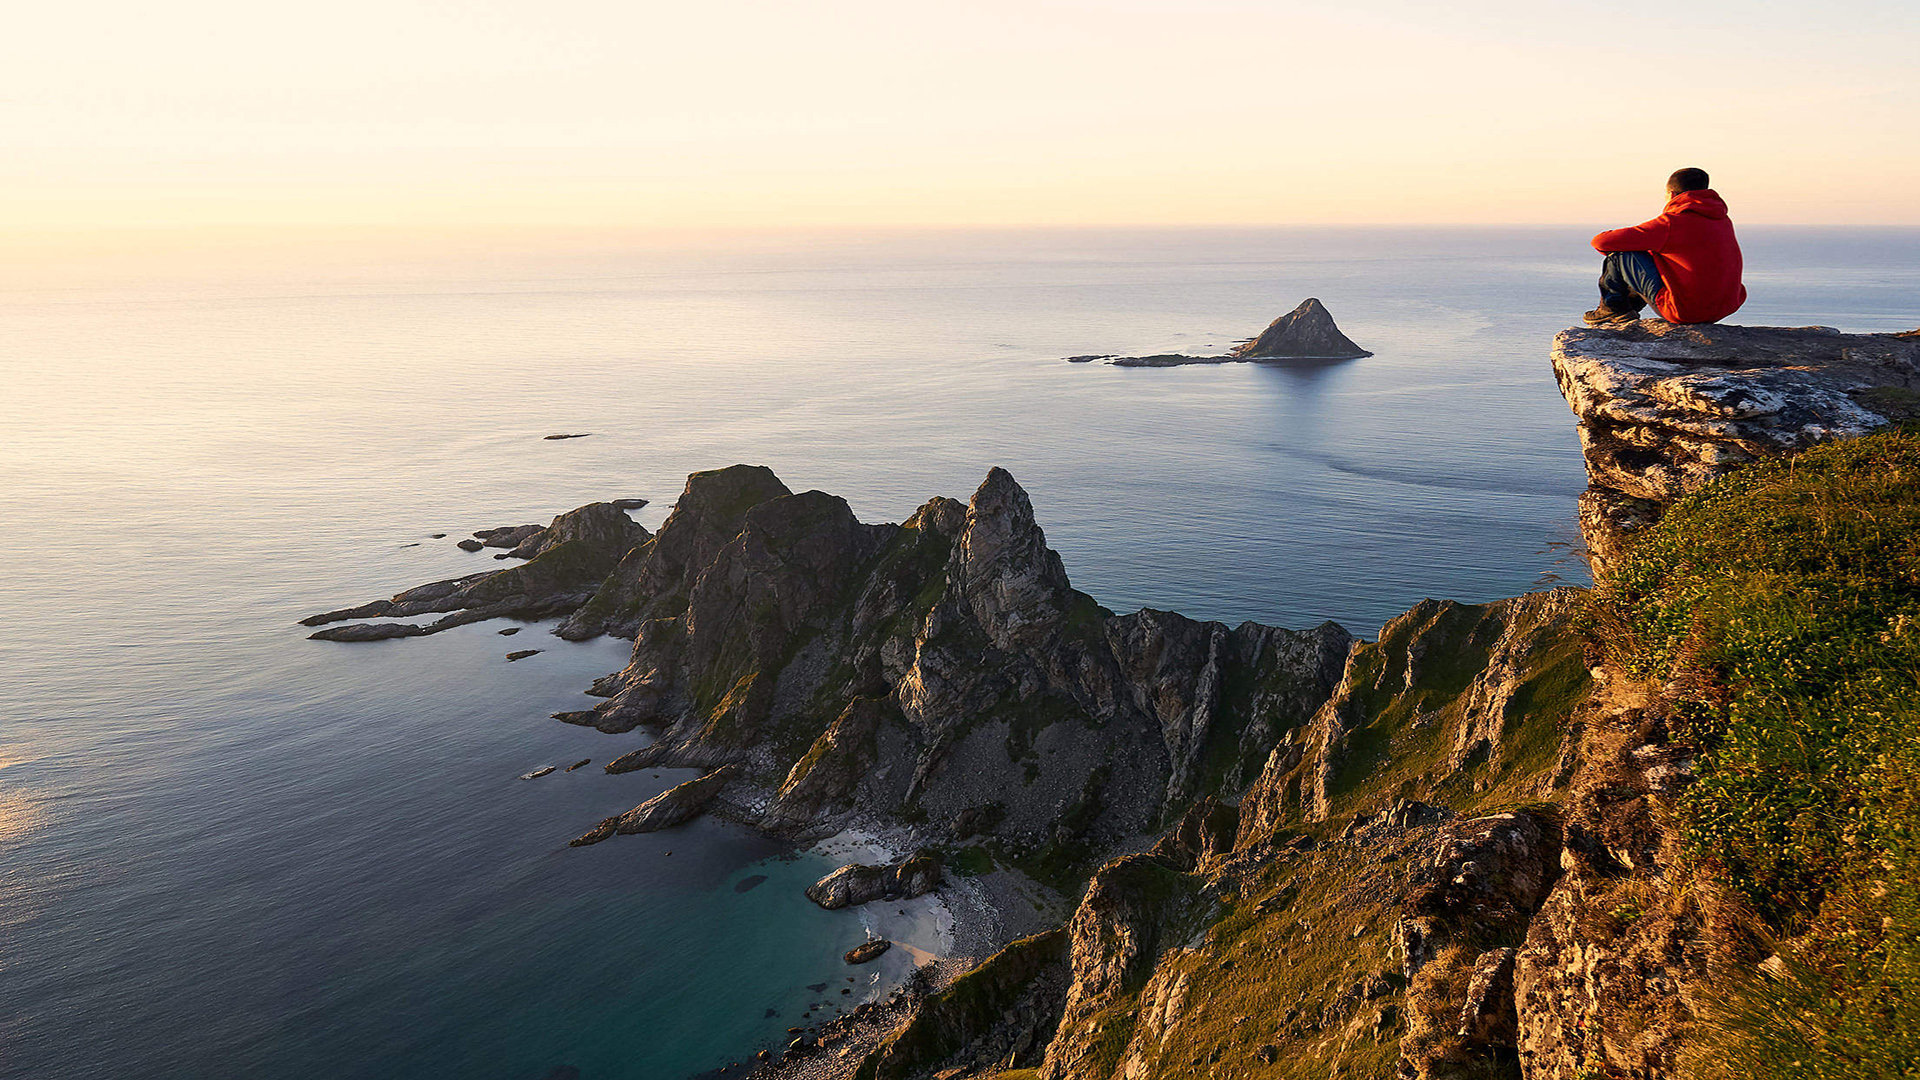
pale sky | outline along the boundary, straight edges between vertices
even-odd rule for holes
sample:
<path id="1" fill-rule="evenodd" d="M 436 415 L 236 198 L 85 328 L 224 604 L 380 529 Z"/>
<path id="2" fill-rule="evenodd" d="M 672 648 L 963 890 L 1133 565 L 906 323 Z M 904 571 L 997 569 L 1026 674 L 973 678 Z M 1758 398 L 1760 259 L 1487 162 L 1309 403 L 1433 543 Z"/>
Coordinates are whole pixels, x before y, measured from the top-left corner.
<path id="1" fill-rule="evenodd" d="M 1706 167 L 1742 222 L 1920 225 L 1920 3 L 1864 0 L 1650 4 L 1363 0 L 1319 5 L 1287 2 L 796 0 L 343 0 L 307 6 L 244 0 L 49 0 L 12 6 L 0 42 L 0 230 L 299 224 L 756 227 L 780 225 L 1286 223 L 1628 223 L 1656 213 L 1665 174 L 1685 164 Z"/>

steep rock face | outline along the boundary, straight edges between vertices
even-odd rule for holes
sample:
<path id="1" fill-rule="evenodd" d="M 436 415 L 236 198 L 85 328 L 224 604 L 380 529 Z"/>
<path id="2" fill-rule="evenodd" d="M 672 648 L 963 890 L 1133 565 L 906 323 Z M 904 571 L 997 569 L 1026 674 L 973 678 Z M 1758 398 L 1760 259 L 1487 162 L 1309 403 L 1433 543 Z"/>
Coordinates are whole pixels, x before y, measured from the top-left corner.
<path id="1" fill-rule="evenodd" d="M 563 718 L 617 732 L 645 723 L 660 732 L 654 743 L 608 764 L 611 773 L 664 764 L 709 767 L 733 761 L 780 790 L 758 810 L 760 825 L 794 835 L 831 827 L 835 816 L 852 808 L 910 812 L 941 836 L 992 833 L 1020 853 L 1070 860 L 1144 832 L 1203 793 L 1243 784 L 1277 733 L 1298 727 L 1329 693 L 1352 638 L 1332 623 L 1302 634 L 1249 624 L 1234 630 L 1153 611 L 1118 619 L 1072 588 L 1017 482 L 996 468 L 967 504 L 935 498 L 902 525 L 862 525 L 839 499 L 820 493 L 778 494 L 771 479 L 735 469 L 697 477 L 656 539 L 638 551 L 649 587 L 674 590 L 640 604 L 634 650 L 627 668 L 595 685 L 604 704 Z M 739 509 L 737 534 L 717 546 L 716 504 Z M 687 540 L 682 513 L 712 533 L 704 543 Z M 676 551 L 702 566 L 663 564 Z"/>
<path id="2" fill-rule="evenodd" d="M 1555 754 L 1566 736 L 1557 723 L 1588 690 L 1581 640 L 1571 624 L 1582 597 L 1578 589 L 1558 589 L 1480 606 L 1428 600 L 1386 624 L 1378 641 L 1354 647 L 1335 692 L 1300 736 L 1277 744 L 1241 807 L 1241 843 L 1260 840 L 1296 818 L 1319 822 L 1352 807 L 1353 797 L 1375 801 L 1384 785 L 1425 800 L 1463 781 L 1485 786 L 1509 770 L 1537 768 L 1541 758 Z M 1493 773 L 1468 782 L 1466 765 L 1484 763 Z"/>
<path id="3" fill-rule="evenodd" d="M 1559 872 L 1560 833 L 1558 820 L 1540 813 L 1506 813 L 1444 825 L 1427 856 L 1415 871 L 1394 932 L 1408 986 L 1408 1035 L 1401 1043 L 1401 1076 L 1422 1078 L 1459 1076 L 1479 1063 L 1512 1058 L 1515 1047 L 1515 1001 L 1513 987 L 1513 948 L 1521 942 Z"/>
<path id="4" fill-rule="evenodd" d="M 1373 355 L 1356 345 L 1339 330 L 1325 306 L 1317 298 L 1308 298 L 1291 312 L 1277 319 L 1257 337 L 1232 350 L 1232 356 L 1250 359 L 1281 358 L 1324 359 L 1343 359 L 1367 357 Z"/>
<path id="5" fill-rule="evenodd" d="M 603 633 L 632 638 L 647 619 L 680 615 L 690 584 L 687 573 L 705 567 L 720 548 L 738 534 L 747 509 L 769 499 L 792 493 L 764 466 L 735 465 L 724 469 L 692 474 L 653 544 L 633 551 L 556 632 L 570 640 L 583 640 Z"/>
<path id="6" fill-rule="evenodd" d="M 1071 942 L 1071 980 L 1058 1033 L 1047 1051 L 1040 1075 L 1045 1080 L 1101 1075 L 1115 1067 L 1115 1057 L 1132 1037 L 1138 1017 L 1127 1005 L 1146 987 L 1159 960 L 1164 938 L 1174 933 L 1194 915 L 1197 883 L 1152 856 L 1125 856 L 1103 867 L 1093 878 L 1067 927 Z"/>
<path id="7" fill-rule="evenodd" d="M 1540 1078 L 1592 1073 L 1651 1078 L 1684 1076 L 1678 1062 L 1697 1018 L 1710 1012 L 1714 985 L 1757 964 L 1762 957 L 1749 911 L 1729 897 L 1722 882 L 1687 859 L 1676 813 L 1678 799 L 1693 780 L 1694 748 L 1666 740 L 1659 705 L 1621 681 L 1595 700 L 1586 721 L 1581 767 L 1564 808 L 1562 873 L 1534 919 L 1514 961 L 1518 1050 L 1525 1077 Z"/>
<path id="8" fill-rule="evenodd" d="M 1008 1068 L 1028 1067 L 1038 1062 L 1059 1023 L 1070 975 L 1068 931 L 1060 928 L 1013 943 L 916 1009 L 911 1019 L 859 1064 L 856 1080 L 918 1080 L 923 1077 L 973 1075 Z"/>
<path id="9" fill-rule="evenodd" d="M 1208 794 L 1196 798 L 1147 855 L 1122 856 L 1097 872 L 1066 928 L 1071 940 L 1070 982 L 1039 1074 L 1047 1080 L 1129 1080 L 1208 1075 L 1510 1077 L 1518 1070 L 1515 955 L 1559 873 L 1560 820 L 1548 810 L 1485 812 L 1490 807 L 1566 793 L 1565 745 L 1590 684 L 1575 623 L 1580 607 L 1576 590 L 1560 590 L 1482 606 L 1426 602 L 1388 626 L 1378 643 L 1358 645 L 1344 669 L 1337 759 L 1321 768 L 1309 728 L 1282 730 L 1258 779 L 1237 808 Z M 1232 656 L 1234 632 L 1145 612 L 1109 623 L 1128 682 L 1151 717 L 1188 716 L 1211 697 L 1189 688 L 1203 681 L 1204 659 L 1168 663 L 1169 677 L 1142 677 L 1169 657 Z M 990 1076 L 993 1070 L 974 1062 L 944 1076 Z M 1135 632 L 1154 642 L 1150 649 L 1124 645 Z M 1163 690 L 1178 711 L 1154 703 Z"/>
<path id="10" fill-rule="evenodd" d="M 1582 503 L 1582 520 L 1597 566 L 1602 569 L 1617 559 L 1627 538 L 1658 516 L 1658 509 L 1748 461 L 1791 453 L 1825 441 L 1855 437 L 1920 412 L 1920 333 L 1852 335 L 1821 327 L 1787 328 L 1671 324 L 1645 319 L 1623 329 L 1570 329 L 1555 337 L 1551 356 L 1561 390 L 1575 413 L 1592 489 Z"/>

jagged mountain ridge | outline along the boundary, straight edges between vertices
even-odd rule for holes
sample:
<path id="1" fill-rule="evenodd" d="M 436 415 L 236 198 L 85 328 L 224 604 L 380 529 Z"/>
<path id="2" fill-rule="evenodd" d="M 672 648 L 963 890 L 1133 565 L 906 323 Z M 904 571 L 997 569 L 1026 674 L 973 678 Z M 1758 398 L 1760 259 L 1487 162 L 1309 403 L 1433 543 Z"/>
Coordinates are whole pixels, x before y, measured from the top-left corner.
<path id="1" fill-rule="evenodd" d="M 606 702 L 563 719 L 617 732 L 644 724 L 658 733 L 655 742 L 608 765 L 615 772 L 650 766 L 743 764 L 775 787 L 758 823 L 783 832 L 818 831 L 849 810 L 904 812 L 941 837 L 988 834 L 1030 850 L 1101 850 L 1163 823 L 1203 791 L 1240 786 L 1260 766 L 1274 733 L 1302 725 L 1331 691 L 1352 637 L 1334 624 L 1299 633 L 1248 623 L 1234 629 L 1154 610 L 1116 617 L 1071 587 L 1058 556 L 1047 547 L 1026 494 L 1004 470 L 993 470 L 968 504 L 937 497 L 899 525 L 859 524 L 843 500 L 815 491 L 790 496 L 764 468 L 738 467 L 695 475 L 659 534 L 609 578 L 602 595 L 644 596 L 624 617 L 636 640 L 631 662 L 593 688 Z"/>

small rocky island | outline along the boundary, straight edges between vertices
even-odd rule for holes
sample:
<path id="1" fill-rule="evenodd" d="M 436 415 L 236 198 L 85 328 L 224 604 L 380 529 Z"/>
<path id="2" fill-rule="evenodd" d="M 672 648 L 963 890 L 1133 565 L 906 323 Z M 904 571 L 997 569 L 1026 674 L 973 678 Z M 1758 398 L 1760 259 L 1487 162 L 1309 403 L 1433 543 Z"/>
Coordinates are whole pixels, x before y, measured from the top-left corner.
<path id="1" fill-rule="evenodd" d="M 1224 355 L 1198 356 L 1179 354 L 1160 354 L 1145 356 L 1086 355 L 1067 358 L 1071 362 L 1103 361 L 1117 367 L 1158 367 L 1245 362 L 1350 360 L 1373 356 L 1371 352 L 1361 348 L 1342 332 L 1320 300 L 1310 297 L 1290 312 L 1276 319 L 1258 336 L 1243 342 Z"/>

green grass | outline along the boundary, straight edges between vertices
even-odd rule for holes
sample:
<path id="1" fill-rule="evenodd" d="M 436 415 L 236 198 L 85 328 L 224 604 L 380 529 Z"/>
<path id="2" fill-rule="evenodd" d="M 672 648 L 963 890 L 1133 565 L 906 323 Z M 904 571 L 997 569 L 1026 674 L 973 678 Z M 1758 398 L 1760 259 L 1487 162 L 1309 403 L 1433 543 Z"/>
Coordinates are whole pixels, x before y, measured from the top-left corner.
<path id="1" fill-rule="evenodd" d="M 1920 919 L 1916 919 L 1915 882 L 1920 876 L 1920 603 L 1920 434 L 1897 432 L 1817 448 L 1794 459 L 1754 466 L 1678 504 L 1643 538 L 1605 587 L 1623 634 L 1616 639 L 1620 659 L 1638 676 L 1668 686 L 1673 737 L 1702 747 L 1698 778 L 1682 804 L 1690 843 L 1699 858 L 1723 867 L 1796 961 L 1787 979 L 1756 981 L 1731 999 L 1717 1056 L 1735 1074 L 1765 1078 L 1920 1076 Z"/>

